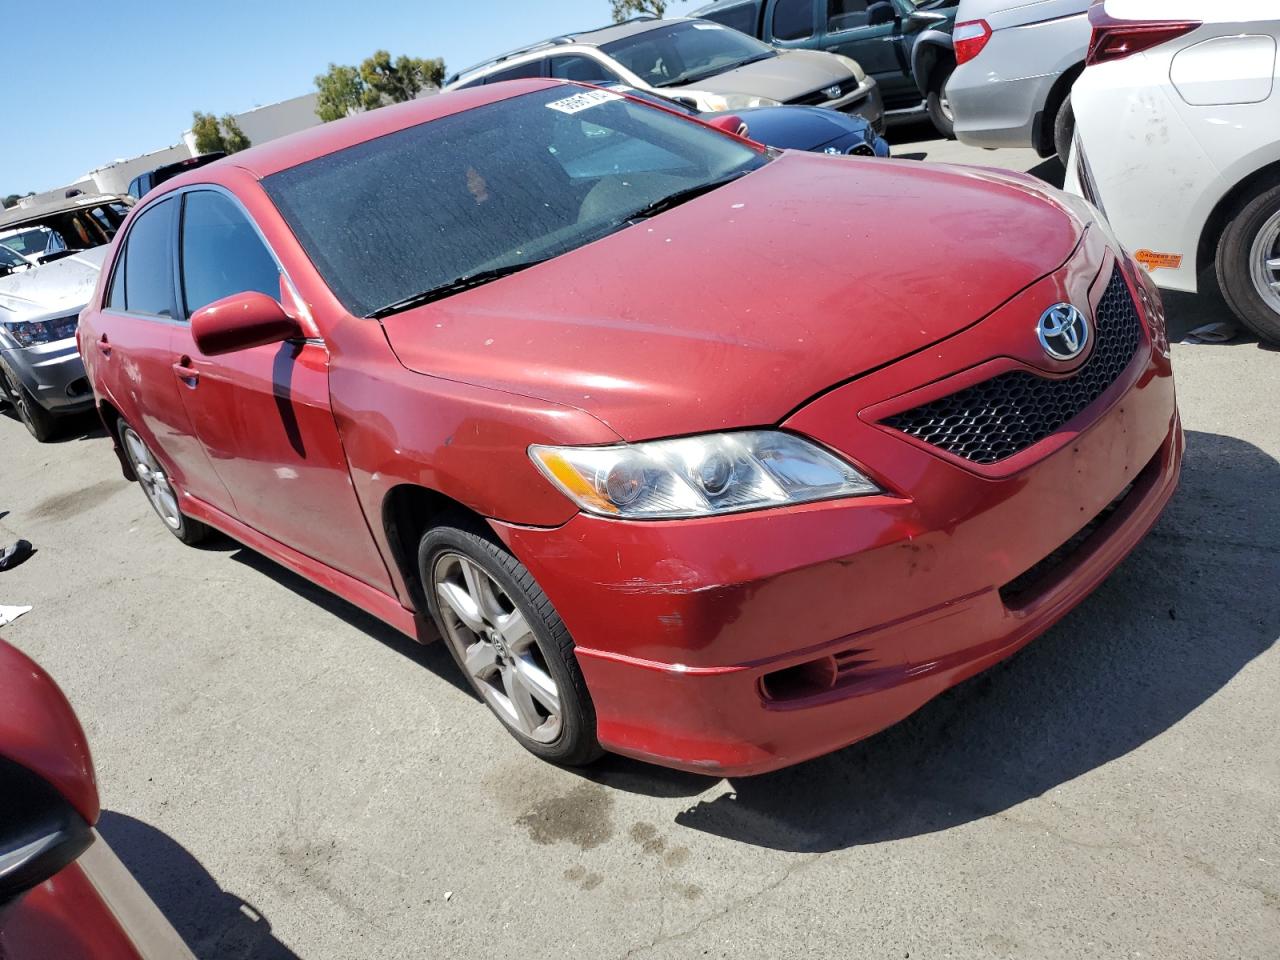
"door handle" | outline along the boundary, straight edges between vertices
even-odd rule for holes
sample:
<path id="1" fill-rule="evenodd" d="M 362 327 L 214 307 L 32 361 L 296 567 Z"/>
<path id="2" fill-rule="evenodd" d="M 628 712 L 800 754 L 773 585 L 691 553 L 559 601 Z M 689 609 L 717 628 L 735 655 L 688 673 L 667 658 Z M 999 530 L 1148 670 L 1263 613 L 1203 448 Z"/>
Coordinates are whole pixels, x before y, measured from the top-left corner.
<path id="1" fill-rule="evenodd" d="M 99 352 L 105 357 L 109 357 L 112 351 L 112 347 L 109 343 L 107 335 L 103 334 L 99 340 L 95 342 L 95 344 Z"/>
<path id="2" fill-rule="evenodd" d="M 198 385 L 200 373 L 191 365 L 190 357 L 183 357 L 181 360 L 172 364 L 172 369 L 177 377 L 187 386 L 193 389 Z"/>

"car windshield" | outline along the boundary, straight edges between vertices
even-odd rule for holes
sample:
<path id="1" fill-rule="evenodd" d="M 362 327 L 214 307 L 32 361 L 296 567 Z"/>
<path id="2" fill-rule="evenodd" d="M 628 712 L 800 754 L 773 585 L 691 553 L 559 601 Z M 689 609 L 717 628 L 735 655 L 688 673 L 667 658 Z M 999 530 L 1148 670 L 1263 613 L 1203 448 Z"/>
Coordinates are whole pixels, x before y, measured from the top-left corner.
<path id="1" fill-rule="evenodd" d="M 25 256 L 36 256 L 66 248 L 60 238 L 49 227 L 37 227 L 0 236 L 0 243 L 14 251 Z"/>
<path id="2" fill-rule="evenodd" d="M 696 20 L 682 22 L 636 34 L 602 45 L 601 49 L 648 84 L 655 87 L 668 87 L 693 83 L 749 63 L 777 56 L 773 48 L 745 34 L 710 21 Z"/>
<path id="3" fill-rule="evenodd" d="M 565 85 L 507 99 L 398 131 L 318 158 L 264 178 L 263 185 L 335 295 L 354 316 L 382 315 L 455 292 L 565 253 L 753 169 L 768 160 L 762 152 L 699 124 L 604 90 Z"/>

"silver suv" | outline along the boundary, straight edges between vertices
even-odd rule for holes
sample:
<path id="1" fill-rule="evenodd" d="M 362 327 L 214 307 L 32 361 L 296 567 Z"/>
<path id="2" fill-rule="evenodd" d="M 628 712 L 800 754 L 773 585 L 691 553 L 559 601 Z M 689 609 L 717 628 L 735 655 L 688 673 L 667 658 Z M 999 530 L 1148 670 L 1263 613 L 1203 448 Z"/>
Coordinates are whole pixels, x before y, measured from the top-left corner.
<path id="1" fill-rule="evenodd" d="M 878 133 L 883 129 L 883 104 L 877 85 L 852 58 L 821 51 L 778 49 L 720 24 L 705 20 L 640 17 L 617 25 L 543 41 L 494 58 L 449 77 L 445 91 L 522 78 L 549 77 L 598 84 L 620 84 L 680 101 L 699 111 L 715 112 L 783 104 L 821 106 L 864 117 Z"/>

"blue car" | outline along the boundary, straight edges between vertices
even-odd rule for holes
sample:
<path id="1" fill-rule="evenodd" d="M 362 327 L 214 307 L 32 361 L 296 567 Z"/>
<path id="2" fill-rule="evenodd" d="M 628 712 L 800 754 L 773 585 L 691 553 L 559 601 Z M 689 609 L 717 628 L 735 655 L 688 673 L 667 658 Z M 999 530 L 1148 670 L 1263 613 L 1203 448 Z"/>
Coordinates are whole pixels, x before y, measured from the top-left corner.
<path id="1" fill-rule="evenodd" d="M 618 84 L 609 84 L 609 88 L 706 121 L 731 114 L 740 118 L 746 128 L 741 134 L 765 145 L 781 149 L 793 149 L 819 153 L 890 157 L 890 146 L 863 118 L 820 107 L 785 105 L 749 108 L 718 113 L 698 111 L 685 102 Z"/>

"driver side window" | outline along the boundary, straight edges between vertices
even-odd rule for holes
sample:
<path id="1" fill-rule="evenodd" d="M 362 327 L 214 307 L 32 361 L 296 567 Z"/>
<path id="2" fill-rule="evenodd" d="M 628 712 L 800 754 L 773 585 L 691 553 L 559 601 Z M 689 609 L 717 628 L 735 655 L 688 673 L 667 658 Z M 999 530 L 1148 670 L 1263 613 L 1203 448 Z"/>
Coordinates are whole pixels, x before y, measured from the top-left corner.
<path id="1" fill-rule="evenodd" d="M 187 316 L 206 305 L 227 296 L 250 291 L 262 293 L 276 300 L 280 299 L 280 269 L 252 224 L 237 205 L 221 193 L 208 190 L 188 192 L 184 198 L 181 231 L 181 261 L 182 288 Z"/>
<path id="2" fill-rule="evenodd" d="M 813 0 L 778 0 L 774 8 L 772 19 L 772 33 L 775 39 L 787 41 L 804 39 L 813 35 Z"/>

